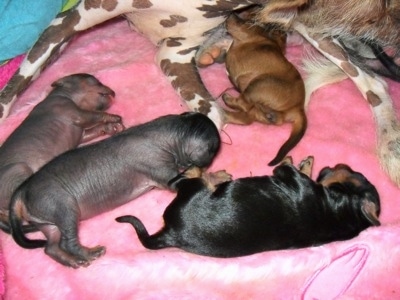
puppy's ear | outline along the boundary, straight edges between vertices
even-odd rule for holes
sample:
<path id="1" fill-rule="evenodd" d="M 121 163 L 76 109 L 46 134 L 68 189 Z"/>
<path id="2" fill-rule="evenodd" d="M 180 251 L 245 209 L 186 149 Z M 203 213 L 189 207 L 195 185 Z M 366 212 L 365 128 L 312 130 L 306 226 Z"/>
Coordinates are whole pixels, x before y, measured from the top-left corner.
<path id="1" fill-rule="evenodd" d="M 363 200 L 362 203 L 361 209 L 363 214 L 373 226 L 380 226 L 381 224 L 379 220 L 378 219 L 378 209 L 375 203 L 372 202 L 368 200 Z"/>
<path id="2" fill-rule="evenodd" d="M 51 87 L 55 88 L 58 87 L 62 87 L 64 84 L 64 80 L 62 79 L 60 79 L 56 81 L 51 84 Z"/>

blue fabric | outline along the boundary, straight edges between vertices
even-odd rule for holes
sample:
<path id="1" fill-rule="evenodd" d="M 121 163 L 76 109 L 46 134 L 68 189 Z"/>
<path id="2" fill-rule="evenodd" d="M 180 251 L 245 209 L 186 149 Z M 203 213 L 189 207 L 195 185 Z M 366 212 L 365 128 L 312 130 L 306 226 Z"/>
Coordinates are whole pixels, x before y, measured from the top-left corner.
<path id="1" fill-rule="evenodd" d="M 0 62 L 14 57 L 20 54 L 27 52 L 38 38 L 41 32 L 48 26 L 51 21 L 62 9 L 67 0 L 0 0 Z"/>

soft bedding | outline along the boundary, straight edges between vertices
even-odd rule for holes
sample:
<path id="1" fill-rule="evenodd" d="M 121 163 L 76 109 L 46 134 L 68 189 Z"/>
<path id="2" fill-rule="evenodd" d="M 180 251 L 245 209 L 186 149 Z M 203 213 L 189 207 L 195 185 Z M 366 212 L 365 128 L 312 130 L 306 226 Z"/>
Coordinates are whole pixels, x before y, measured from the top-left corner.
<path id="1" fill-rule="evenodd" d="M 304 138 L 290 153 L 296 163 L 309 154 L 315 156 L 314 177 L 323 166 L 344 163 L 361 172 L 376 186 L 381 197 L 382 208 L 381 217 L 382 226 L 370 228 L 351 240 L 297 250 L 272 251 L 238 258 L 222 259 L 198 256 L 178 249 L 148 250 L 141 245 L 130 225 L 117 223 L 114 218 L 127 214 L 137 215 L 152 233 L 162 227 L 162 212 L 174 197 L 173 192 L 154 190 L 124 206 L 81 223 L 80 236 L 82 243 L 89 246 L 102 245 L 107 247 L 107 253 L 87 268 L 69 269 L 55 262 L 44 254 L 43 249 L 30 250 L 19 248 L 8 234 L 0 233 L 3 261 L 0 255 L 0 269 L 4 264 L 4 288 L 0 283 L 0 293 L 7 299 L 247 299 L 400 299 L 400 191 L 381 169 L 375 153 L 375 125 L 369 106 L 349 79 L 319 90 L 313 95 L 307 111 L 309 126 Z M 7 119 L 0 126 L 0 144 L 27 114 L 33 106 L 45 96 L 54 80 L 68 74 L 80 72 L 91 73 L 116 91 L 115 101 L 109 111 L 122 116 L 126 126 L 142 123 L 162 115 L 182 112 L 187 109 L 153 60 L 156 48 L 145 38 L 130 30 L 125 20 L 119 19 L 102 25 L 82 34 L 67 47 L 62 56 L 42 74 L 20 98 Z M 273 171 L 267 164 L 290 133 L 290 125 L 278 127 L 255 124 L 250 126 L 228 125 L 221 134 L 223 141 L 222 148 L 210 170 L 226 169 L 234 178 L 269 174 Z M 214 65 L 201 71 L 202 76 L 213 95 L 217 97 L 230 86 L 223 65 Z M 288 58 L 300 67 L 305 51 L 304 45 L 288 48 Z M 388 82 L 396 108 L 400 111 L 400 83 Z M 0 70 L 2 86 L 20 61 L 18 57 L 7 70 L 4 65 Z"/>

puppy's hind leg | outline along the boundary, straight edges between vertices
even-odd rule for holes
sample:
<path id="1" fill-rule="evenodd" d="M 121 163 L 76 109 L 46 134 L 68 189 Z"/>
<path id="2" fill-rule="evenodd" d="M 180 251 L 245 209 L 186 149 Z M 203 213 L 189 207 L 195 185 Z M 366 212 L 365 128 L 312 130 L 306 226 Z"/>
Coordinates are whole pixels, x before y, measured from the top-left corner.
<path id="1" fill-rule="evenodd" d="M 300 172 L 311 178 L 312 174 L 312 169 L 314 161 L 314 157 L 312 156 L 308 156 L 307 158 L 303 159 L 300 163 L 298 169 L 299 167 Z"/>
<path id="2" fill-rule="evenodd" d="M 232 176 L 224 170 L 221 170 L 216 172 L 208 173 L 198 167 L 192 167 L 180 174 L 175 177 L 169 181 L 168 185 L 171 189 L 176 190 L 178 189 L 178 186 L 181 181 L 184 180 L 196 178 L 201 178 L 206 187 L 210 190 L 214 190 L 216 185 L 220 183 L 232 180 Z"/>
<path id="3" fill-rule="evenodd" d="M 244 100 L 242 94 L 238 97 L 234 97 L 228 93 L 224 93 L 222 96 L 224 103 L 230 108 L 236 111 L 232 111 L 224 110 L 224 119 L 226 123 L 236 124 L 243 125 L 250 125 L 253 121 L 248 112 L 251 108 L 250 104 Z"/>
<path id="4" fill-rule="evenodd" d="M 102 246 L 97 246 L 90 248 L 82 246 L 79 241 L 78 232 L 78 220 L 72 224 L 67 229 L 63 228 L 61 232 L 60 244 L 60 248 L 71 255 L 70 265 L 75 268 L 81 266 L 89 266 L 92 261 L 100 257 L 105 254 L 106 249 Z"/>
<path id="5" fill-rule="evenodd" d="M 56 261 L 63 265 L 74 268 L 78 268 L 87 264 L 87 261 L 83 259 L 78 259 L 71 254 L 60 248 L 60 243 L 61 233 L 57 227 L 53 225 L 43 225 L 38 228 L 43 232 L 47 239 L 47 243 L 45 247 L 45 253 Z"/>
<path id="6" fill-rule="evenodd" d="M 56 203 L 52 203 L 52 205 L 56 205 L 57 209 L 55 215 L 51 212 L 42 212 L 43 220 L 40 229 L 45 235 L 48 241 L 45 251 L 47 254 L 57 261 L 67 266 L 75 268 L 82 266 L 86 267 L 89 266 L 92 261 L 105 254 L 105 247 L 99 246 L 88 248 L 81 245 L 79 241 L 78 233 L 78 229 L 80 209 L 72 197 L 61 197 L 63 201 L 57 201 L 53 199 Z"/>
<path id="7" fill-rule="evenodd" d="M 293 165 L 293 160 L 291 156 L 286 156 L 281 162 L 281 164 L 286 164 Z"/>

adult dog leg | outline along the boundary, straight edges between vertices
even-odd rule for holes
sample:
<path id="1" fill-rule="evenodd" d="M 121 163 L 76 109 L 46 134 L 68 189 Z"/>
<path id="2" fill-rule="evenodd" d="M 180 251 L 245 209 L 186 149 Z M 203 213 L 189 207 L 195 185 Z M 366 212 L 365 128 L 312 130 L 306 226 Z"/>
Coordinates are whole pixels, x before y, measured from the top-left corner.
<path id="1" fill-rule="evenodd" d="M 174 88 L 185 102 L 190 110 L 202 113 L 208 116 L 216 125 L 219 130 L 224 126 L 223 113 L 221 109 L 205 87 L 197 68 L 195 61 L 195 55 L 198 47 L 192 43 L 193 44 L 186 43 L 186 39 L 166 39 L 162 44 L 157 55 L 157 62 L 171 83 Z"/>
<path id="2" fill-rule="evenodd" d="M 11 107 L 18 95 L 22 93 L 33 79 L 38 76 L 43 69 L 48 65 L 51 60 L 59 54 L 75 33 L 85 30 L 95 25 L 117 16 L 125 12 L 132 10 L 132 6 L 126 1 L 122 4 L 115 1 L 115 7 L 104 7 L 88 1 L 82 1 L 79 5 L 67 11 L 60 14 L 52 21 L 47 29 L 42 34 L 38 40 L 26 56 L 20 67 L 4 88 L 0 93 L 0 121 L 7 117 Z"/>
<path id="3" fill-rule="evenodd" d="M 395 113 L 391 98 L 389 94 L 387 83 L 381 78 L 377 76 L 372 77 L 350 62 L 345 52 L 338 41 L 332 39 L 309 35 L 306 27 L 303 24 L 297 23 L 293 26 L 298 32 L 326 57 L 343 70 L 355 84 L 370 105 L 377 125 L 377 152 L 382 166 L 385 171 L 396 184 L 400 186 L 400 125 Z"/>

